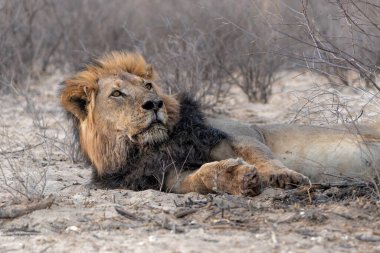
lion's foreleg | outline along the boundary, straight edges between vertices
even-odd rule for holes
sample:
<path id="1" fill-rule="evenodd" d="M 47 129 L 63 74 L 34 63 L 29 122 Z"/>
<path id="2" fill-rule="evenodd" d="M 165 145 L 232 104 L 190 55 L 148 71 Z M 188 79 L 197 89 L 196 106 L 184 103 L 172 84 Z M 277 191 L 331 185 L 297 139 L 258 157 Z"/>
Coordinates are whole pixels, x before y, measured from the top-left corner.
<path id="1" fill-rule="evenodd" d="M 270 186 L 274 187 L 287 188 L 299 186 L 309 182 L 308 178 L 297 172 L 286 167 L 280 160 L 276 159 L 268 147 L 262 143 L 254 139 L 248 140 L 246 138 L 242 139 L 237 139 L 231 142 L 232 148 L 237 156 L 242 158 L 249 163 L 254 165 L 256 168 L 264 186 Z"/>
<path id="2" fill-rule="evenodd" d="M 235 195 L 254 196 L 259 194 L 261 190 L 261 184 L 260 179 L 256 171 L 255 167 L 247 163 L 240 159 L 228 159 L 220 161 L 208 163 L 201 166 L 198 170 L 191 172 L 187 171 L 183 172 L 178 175 L 174 170 L 170 172 L 166 181 L 166 188 L 171 191 L 178 193 L 197 192 L 203 194 L 219 192 L 224 192 Z"/>

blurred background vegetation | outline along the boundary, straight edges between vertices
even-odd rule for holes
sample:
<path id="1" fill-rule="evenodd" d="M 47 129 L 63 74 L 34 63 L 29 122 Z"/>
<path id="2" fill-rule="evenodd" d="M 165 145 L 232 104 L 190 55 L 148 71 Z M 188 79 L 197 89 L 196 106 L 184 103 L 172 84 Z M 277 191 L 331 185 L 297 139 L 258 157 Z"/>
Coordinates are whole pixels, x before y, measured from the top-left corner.
<path id="1" fill-rule="evenodd" d="M 266 102 L 271 95 L 272 85 L 280 71 L 296 69 L 306 69 L 320 73 L 337 85 L 353 85 L 353 75 L 358 77 L 363 88 L 371 88 L 379 90 L 378 73 L 380 69 L 380 4 L 378 0 L 288 0 L 276 1 L 254 0 L 200 0 L 194 1 L 178 0 L 0 0 L 0 90 L 8 93 L 10 85 L 20 87 L 32 80 L 37 80 L 42 76 L 58 70 L 65 74 L 73 72 L 90 60 L 112 50 L 128 50 L 141 52 L 157 70 L 161 82 L 169 92 L 189 91 L 210 106 L 226 93 L 232 85 L 237 85 L 246 93 L 251 101 Z M 213 99 L 203 99 L 211 94 Z"/>

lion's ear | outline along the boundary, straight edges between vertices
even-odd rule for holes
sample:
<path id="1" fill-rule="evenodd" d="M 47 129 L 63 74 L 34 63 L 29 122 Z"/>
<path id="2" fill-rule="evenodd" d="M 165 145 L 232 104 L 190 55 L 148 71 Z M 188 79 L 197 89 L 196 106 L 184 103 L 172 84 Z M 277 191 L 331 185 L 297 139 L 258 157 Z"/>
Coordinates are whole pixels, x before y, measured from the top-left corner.
<path id="1" fill-rule="evenodd" d="M 82 84 L 78 84 L 72 80 L 67 80 L 63 82 L 64 87 L 62 90 L 60 95 L 61 103 L 65 110 L 70 113 L 81 121 L 85 119 L 87 115 L 87 106 L 91 100 L 95 91 L 94 89 Z"/>
<path id="2" fill-rule="evenodd" d="M 154 71 L 152 66 L 151 65 L 147 65 L 146 68 L 145 78 L 148 79 L 153 79 L 154 77 Z"/>

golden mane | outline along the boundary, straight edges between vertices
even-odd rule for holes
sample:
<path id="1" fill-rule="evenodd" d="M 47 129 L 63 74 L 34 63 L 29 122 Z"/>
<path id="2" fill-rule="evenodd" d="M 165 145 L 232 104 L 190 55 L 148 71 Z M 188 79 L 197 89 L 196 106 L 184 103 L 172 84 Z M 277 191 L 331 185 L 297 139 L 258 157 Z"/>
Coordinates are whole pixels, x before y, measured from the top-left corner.
<path id="1" fill-rule="evenodd" d="M 87 65 L 86 70 L 80 72 L 71 79 L 77 83 L 82 83 L 91 84 L 95 86 L 98 79 L 107 76 L 114 75 L 118 74 L 122 72 L 126 72 L 142 77 L 146 79 L 153 79 L 153 71 L 151 65 L 147 64 L 144 59 L 141 55 L 136 53 L 122 52 L 116 52 L 114 51 L 102 57 L 93 63 L 95 64 Z"/>

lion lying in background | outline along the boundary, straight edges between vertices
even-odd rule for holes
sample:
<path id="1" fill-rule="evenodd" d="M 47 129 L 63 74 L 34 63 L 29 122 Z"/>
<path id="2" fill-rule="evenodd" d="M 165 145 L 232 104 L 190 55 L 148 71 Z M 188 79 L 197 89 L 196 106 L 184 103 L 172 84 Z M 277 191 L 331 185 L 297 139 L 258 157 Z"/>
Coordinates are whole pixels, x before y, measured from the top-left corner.
<path id="1" fill-rule="evenodd" d="M 81 150 L 93 167 L 93 182 L 97 185 L 108 188 L 122 187 L 134 190 L 155 189 L 178 193 L 197 192 L 204 194 L 214 192 L 225 192 L 236 195 L 255 196 L 266 186 L 286 188 L 298 186 L 309 182 L 307 176 L 313 181 L 327 180 L 329 174 L 353 176 L 358 172 L 371 175 L 380 164 L 380 132 L 373 129 L 366 129 L 362 136 L 352 135 L 346 130 L 327 128 L 284 125 L 253 127 L 235 122 L 205 118 L 196 102 L 187 95 L 173 96 L 163 93 L 154 81 L 154 73 L 152 69 L 139 54 L 124 52 L 114 52 L 100 59 L 72 77 L 64 81 L 60 96 L 62 105 L 74 122 L 74 130 L 79 138 Z"/>

